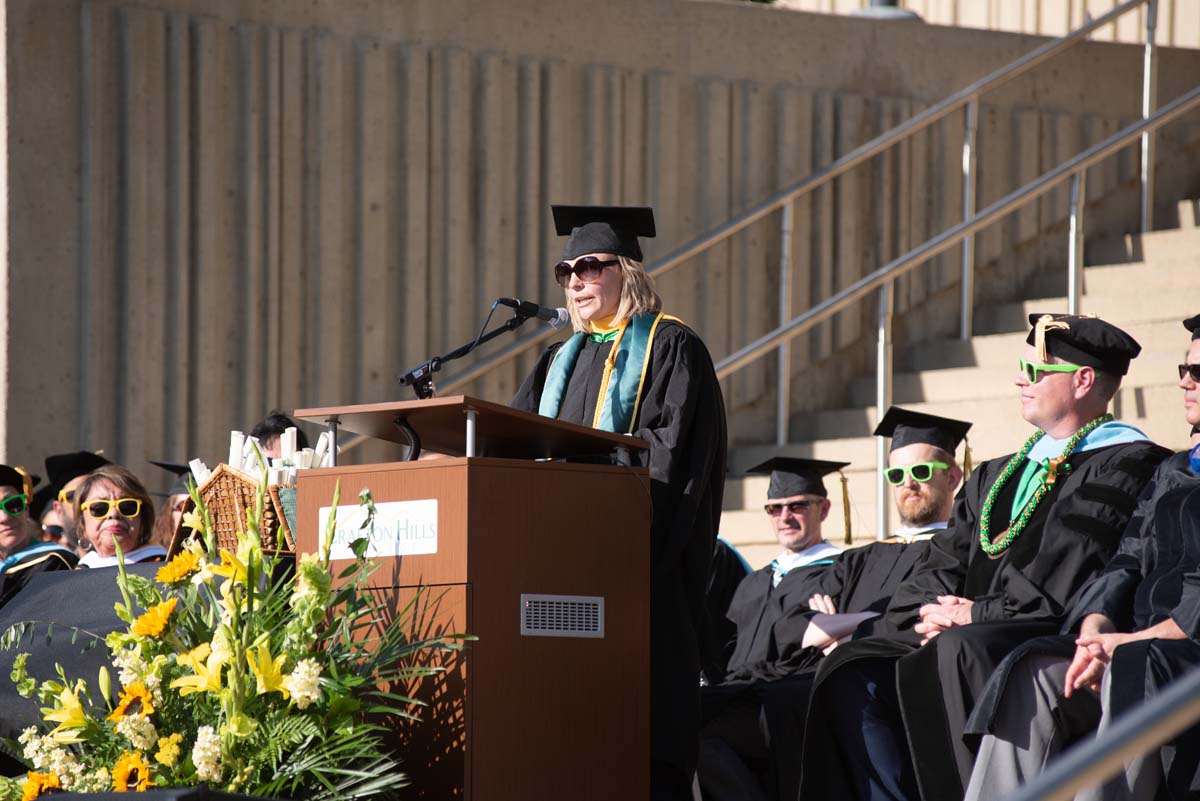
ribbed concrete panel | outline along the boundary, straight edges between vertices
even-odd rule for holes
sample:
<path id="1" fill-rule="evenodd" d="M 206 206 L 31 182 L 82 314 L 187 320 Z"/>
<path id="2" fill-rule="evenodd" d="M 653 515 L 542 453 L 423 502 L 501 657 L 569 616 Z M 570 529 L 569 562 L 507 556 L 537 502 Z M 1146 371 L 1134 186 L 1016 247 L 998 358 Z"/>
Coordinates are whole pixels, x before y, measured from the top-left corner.
<path id="1" fill-rule="evenodd" d="M 651 261 L 806 175 L 1033 43 L 986 36 L 989 60 L 954 83 L 924 75 L 922 64 L 849 79 L 822 66 L 829 57 L 814 40 L 813 62 L 770 60 L 794 52 L 794 37 L 775 42 L 771 28 L 860 31 L 871 23 L 698 3 L 696 14 L 725 22 L 728 13 L 759 26 L 763 54 L 726 36 L 739 58 L 715 55 L 712 29 L 693 39 L 637 40 L 619 54 L 582 46 L 556 48 L 497 21 L 494 40 L 478 36 L 483 6 L 447 30 L 432 3 L 409 16 L 344 7 L 270 2 L 237 7 L 187 0 L 83 0 L 71 13 L 69 83 L 38 92 L 67 110 L 18 134 L 69 131 L 52 158 L 78 161 L 52 213 L 29 163 L 49 169 L 50 154 L 14 158 L 13 220 L 21 232 L 10 261 L 44 304 L 10 304 L 13 330 L 34 331 L 57 311 L 53 380 L 73 393 L 42 410 L 14 387 L 8 392 L 37 423 L 8 433 L 15 457 L 33 462 L 49 450 L 93 446 L 139 469 L 145 456 L 216 456 L 229 428 L 247 428 L 269 408 L 397 399 L 396 372 L 473 338 L 493 297 L 510 294 L 557 306 L 564 301 L 548 270 L 561 251 L 546 208 L 552 202 L 645 203 L 655 206 L 660 236 L 646 246 Z M 793 216 L 793 308 L 798 313 L 960 219 L 960 114 L 797 203 Z M 1104 105 L 1045 76 L 990 99 L 980 127 L 980 207 L 1136 115 L 1132 81 L 1120 84 L 1121 104 Z M 780 214 L 775 213 L 661 279 L 667 307 L 697 329 L 718 359 L 777 325 Z M 870 369 L 873 300 L 793 341 L 793 417 L 836 401 L 856 371 Z M 1062 191 L 979 237 L 980 284 L 1009 297 L 1033 270 L 1023 255 L 1066 216 Z M 775 363 L 770 358 L 726 382 L 738 439 L 762 440 L 774 431 Z M 916 269 L 897 284 L 897 310 L 922 315 L 943 307 L 959 280 L 956 252 Z M 1138 160 L 1132 148 L 1089 175 L 1089 197 L 1097 207 L 1129 189 Z M 473 384 L 470 392 L 506 401 L 537 356 L 533 352 Z M 1163 158 L 1174 158 L 1200 136 L 1195 120 L 1164 132 Z M 21 41 L 23 75 L 47 75 L 38 49 Z M 16 86 L 13 120 L 24 125 L 35 103 Z M 909 36 L 961 38 L 969 34 L 920 27 Z M 17 18 L 39 20 L 36 6 L 15 4 Z M 1097 70 L 1104 49 L 1069 70 Z M 880 55 L 904 64 L 900 48 L 880 44 Z M 1164 67 L 1164 98 L 1180 79 Z M 988 25 L 1009 17 L 992 4 Z M 881 44 L 894 29 L 871 26 Z M 447 378 L 472 363 L 469 359 L 445 369 Z"/>

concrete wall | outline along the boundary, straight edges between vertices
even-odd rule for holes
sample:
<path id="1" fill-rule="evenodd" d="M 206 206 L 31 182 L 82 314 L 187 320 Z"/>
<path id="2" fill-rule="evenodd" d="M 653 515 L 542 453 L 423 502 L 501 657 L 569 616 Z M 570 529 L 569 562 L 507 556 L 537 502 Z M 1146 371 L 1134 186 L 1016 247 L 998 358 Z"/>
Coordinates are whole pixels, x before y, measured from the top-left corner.
<path id="1" fill-rule="evenodd" d="M 889 24 L 741 4 L 687 0 L 541 1 L 398 0 L 6 0 L 8 283 L 3 459 L 33 463 L 57 449 L 96 447 L 142 471 L 145 456 L 218 458 L 227 429 L 249 427 L 266 409 L 396 399 L 395 373 L 473 337 L 492 298 L 504 294 L 561 304 L 548 269 L 560 253 L 547 210 L 551 202 L 649 203 L 658 210 L 660 236 L 647 247 L 651 260 L 1037 44 L 1030 37 L 960 29 Z M 803 308 L 958 219 L 961 118 L 954 118 L 798 206 L 795 308 Z M 981 132 L 981 206 L 1136 116 L 1140 51 L 1136 47 L 1091 43 L 987 99 Z M 660 286 L 670 310 L 696 326 L 718 358 L 776 325 L 777 216 L 667 276 Z M 868 308 L 848 311 L 795 348 L 796 412 L 837 401 L 845 375 L 864 366 Z M 1000 257 L 1037 244 L 1046 230 L 1064 250 L 1065 189 L 982 237 L 979 255 L 999 266 L 981 280 L 1014 291 L 1038 262 Z M 771 366 L 762 363 L 727 382 L 736 439 L 755 440 L 771 431 Z M 958 270 L 951 258 L 918 270 L 900 286 L 902 312 L 952 292 Z M 1163 51 L 1162 97 L 1171 98 L 1200 68 L 1200 53 Z M 1088 182 L 1096 202 L 1129 183 L 1137 164 L 1130 154 Z M 479 382 L 473 394 L 507 400 L 527 368 L 528 358 Z M 1170 161 L 1199 138 L 1194 120 L 1170 136 L 1159 154 Z"/>
<path id="2" fill-rule="evenodd" d="M 1120 4 L 1123 0 L 900 0 L 899 5 L 917 12 L 928 23 L 1050 36 L 1060 36 L 1084 24 L 1086 17 L 1096 18 Z M 1156 42 L 1162 45 L 1189 48 L 1200 48 L 1200 0 L 1158 0 L 1158 24 Z M 1146 12 L 1145 6 L 1124 15 L 1117 21 L 1097 31 L 1092 36 L 1093 40 L 1138 43 L 1144 41 Z M 775 0 L 781 6 L 811 12 L 842 14 L 870 5 L 869 0 Z"/>

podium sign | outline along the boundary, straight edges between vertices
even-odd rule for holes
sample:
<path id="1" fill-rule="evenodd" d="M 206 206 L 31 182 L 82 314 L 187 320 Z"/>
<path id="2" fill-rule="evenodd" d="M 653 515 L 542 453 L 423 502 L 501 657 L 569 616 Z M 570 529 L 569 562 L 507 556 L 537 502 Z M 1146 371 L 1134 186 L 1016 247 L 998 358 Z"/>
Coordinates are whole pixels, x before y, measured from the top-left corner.
<path id="1" fill-rule="evenodd" d="M 429 705 L 418 724 L 404 723 L 403 759 L 417 798 L 464 798 L 476 801 L 568 797 L 579 799 L 646 798 L 649 785 L 649 478 L 644 468 L 486 456 L 302 470 L 297 481 L 297 550 L 316 551 L 337 481 L 341 483 L 341 504 L 334 544 L 334 575 L 350 563 L 346 543 L 355 536 L 358 492 L 369 488 L 379 511 L 371 546 L 378 565 L 371 584 L 400 609 L 424 586 L 416 617 L 416 634 L 469 633 L 480 638 L 463 651 L 437 655 L 446 672 L 424 681 L 414 692 Z M 494 455 L 517 429 L 539 432 L 516 451 L 609 453 L 616 444 L 638 449 L 642 441 L 545 419 L 501 407 L 462 398 L 295 412 L 302 419 L 337 417 L 346 428 L 387 432 L 398 406 L 410 414 L 409 421 L 438 421 L 417 431 L 426 447 L 452 449 L 456 440 L 466 450 L 464 419 L 469 408 L 476 412 L 477 449 Z"/>

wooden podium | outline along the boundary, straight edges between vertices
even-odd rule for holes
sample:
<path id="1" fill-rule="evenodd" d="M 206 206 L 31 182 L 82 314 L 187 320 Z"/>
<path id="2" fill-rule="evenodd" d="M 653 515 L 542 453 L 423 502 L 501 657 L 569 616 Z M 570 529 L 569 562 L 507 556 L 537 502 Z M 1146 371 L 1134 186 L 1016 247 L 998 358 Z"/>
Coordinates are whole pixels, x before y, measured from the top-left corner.
<path id="1" fill-rule="evenodd" d="M 415 693 L 429 704 L 418 724 L 407 724 L 402 756 L 412 781 L 411 797 L 435 799 L 635 799 L 649 796 L 649 481 L 646 469 L 621 465 L 537 460 L 564 457 L 593 459 L 620 452 L 620 459 L 648 446 L 641 440 L 578 426 L 461 396 L 421 401 L 297 410 L 294 416 L 395 442 L 407 442 L 397 422 L 417 433 L 425 449 L 461 457 L 300 471 L 297 486 L 297 551 L 318 549 L 322 508 L 330 507 L 336 481 L 342 481 L 339 520 L 353 512 L 360 489 L 369 487 L 384 523 L 385 535 L 377 535 L 375 586 L 400 608 L 411 600 L 417 586 L 426 586 L 416 623 L 418 634 L 469 633 L 480 638 L 462 651 L 432 657 L 447 671 L 424 681 Z M 334 560 L 335 576 L 348 563 Z"/>

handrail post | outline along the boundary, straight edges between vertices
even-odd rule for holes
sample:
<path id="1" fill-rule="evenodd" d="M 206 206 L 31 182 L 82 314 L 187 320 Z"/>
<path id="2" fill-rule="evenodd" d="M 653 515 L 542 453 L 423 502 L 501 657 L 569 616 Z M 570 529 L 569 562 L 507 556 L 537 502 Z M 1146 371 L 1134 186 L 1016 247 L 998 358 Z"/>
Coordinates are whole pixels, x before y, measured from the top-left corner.
<path id="1" fill-rule="evenodd" d="M 975 213 L 976 181 L 976 149 L 975 144 L 978 125 L 979 99 L 976 95 L 971 97 L 966 109 L 966 123 L 962 157 L 963 193 L 963 221 L 971 220 Z M 970 339 L 973 331 L 974 277 L 974 234 L 963 237 L 961 248 L 961 269 L 960 284 L 961 296 L 960 339 L 965 341 Z"/>
<path id="2" fill-rule="evenodd" d="M 1081 291 L 1084 249 L 1084 209 L 1086 202 L 1086 169 L 1081 169 L 1072 176 L 1070 187 L 1070 206 L 1068 256 L 1068 314 L 1075 315 L 1080 314 Z"/>
<path id="3" fill-rule="evenodd" d="M 782 206 L 779 276 L 779 304 L 780 326 L 791 319 L 793 286 L 792 275 L 792 241 L 794 201 L 790 200 Z M 783 447 L 788 441 L 791 398 L 790 388 L 791 348 L 791 339 L 785 339 L 780 343 L 777 353 L 777 397 L 776 444 Z"/>
<path id="4" fill-rule="evenodd" d="M 892 402 L 892 320 L 894 308 L 894 281 L 887 281 L 880 286 L 878 294 L 877 342 L 876 365 L 876 426 L 881 422 Z M 887 467 L 888 454 L 883 437 L 877 437 L 876 448 L 877 465 L 876 484 L 876 539 L 887 539 L 890 519 L 889 510 L 889 491 L 884 474 Z"/>
<path id="5" fill-rule="evenodd" d="M 1155 42 L 1158 0 L 1149 0 L 1146 6 L 1146 38 L 1144 50 L 1143 69 L 1142 118 L 1147 120 L 1154 112 L 1156 105 L 1158 58 Z M 1153 229 L 1155 168 L 1155 131 L 1149 128 L 1143 132 L 1141 139 L 1141 233 L 1147 233 Z"/>

